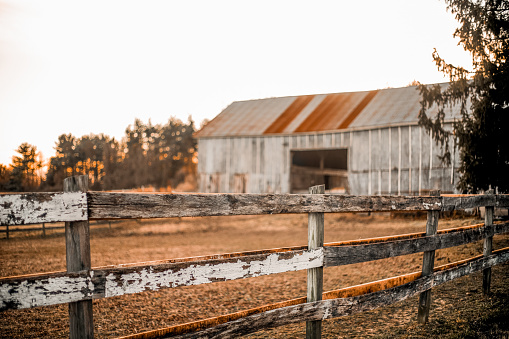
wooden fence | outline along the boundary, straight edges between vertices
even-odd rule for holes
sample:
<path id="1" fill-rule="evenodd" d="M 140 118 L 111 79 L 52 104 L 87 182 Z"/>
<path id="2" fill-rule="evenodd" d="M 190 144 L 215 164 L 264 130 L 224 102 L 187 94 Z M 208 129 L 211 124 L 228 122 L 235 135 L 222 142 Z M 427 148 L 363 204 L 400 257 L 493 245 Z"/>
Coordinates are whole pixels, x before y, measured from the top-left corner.
<path id="1" fill-rule="evenodd" d="M 9 224 L 5 225 L 1 225 L 6 229 L 0 229 L 0 233 L 6 233 L 6 239 L 10 239 L 11 233 L 22 232 L 41 232 L 42 237 L 46 237 L 47 231 L 60 230 L 66 229 L 63 223 L 51 223 L 49 227 L 45 222 L 39 225 L 35 225 L 35 227 L 21 227 L 11 228 Z M 111 229 L 111 221 L 102 221 L 98 220 L 94 223 L 89 223 L 89 227 L 96 226 L 103 226 L 107 224 L 109 229 Z"/>
<path id="2" fill-rule="evenodd" d="M 492 194 L 461 196 L 440 196 L 438 192 L 433 192 L 428 196 L 410 197 L 400 196 L 352 196 L 323 194 L 323 186 L 312 187 L 309 194 L 147 194 L 87 192 L 87 179 L 83 176 L 65 179 L 63 193 L 37 193 L 0 195 L 0 225 L 17 225 L 50 222 L 66 222 L 66 250 L 67 272 L 49 273 L 0 278 L 0 311 L 69 303 L 70 338 L 93 338 L 92 299 L 96 299 L 170 288 L 246 278 L 299 270 L 308 270 L 308 296 L 226 315 L 128 336 L 124 338 L 151 338 L 168 337 L 191 338 L 213 337 L 230 338 L 264 329 L 306 321 L 307 338 L 319 338 L 321 334 L 321 321 L 364 311 L 391 304 L 419 294 L 418 322 L 427 322 L 431 300 L 431 289 L 448 281 L 483 270 L 483 292 L 489 294 L 491 267 L 509 260 L 509 248 L 492 250 L 493 235 L 509 232 L 509 223 L 493 223 L 493 211 L 495 207 L 509 207 L 509 196 Z M 91 268 L 90 254 L 89 220 L 102 220 L 201 216 L 279 214 L 277 213 L 309 213 L 308 245 L 304 246 L 166 260 L 155 262 Z M 349 212 L 377 212 L 382 211 L 427 211 L 426 232 L 388 237 L 323 244 L 324 213 Z M 352 264 L 414 253 L 424 252 L 422 271 L 333 291 L 323 292 L 323 267 Z M 486 207 L 485 223 L 452 229 L 437 231 L 439 212 L 481 207 Z M 484 255 L 434 268 L 434 250 L 460 245 L 484 239 Z"/>

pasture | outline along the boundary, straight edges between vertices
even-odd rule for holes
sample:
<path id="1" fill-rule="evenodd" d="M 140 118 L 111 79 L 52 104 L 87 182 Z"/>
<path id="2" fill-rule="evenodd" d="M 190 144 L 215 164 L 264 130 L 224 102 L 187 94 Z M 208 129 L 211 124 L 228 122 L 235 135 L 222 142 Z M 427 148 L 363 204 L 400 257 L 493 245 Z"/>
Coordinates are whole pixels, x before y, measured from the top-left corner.
<path id="1" fill-rule="evenodd" d="M 307 245 L 308 219 L 306 214 L 180 218 L 123 221 L 91 229 L 91 244 L 92 266 L 102 266 L 167 259 L 303 245 Z M 306 295 L 306 271 L 297 271 L 252 278 L 194 286 L 181 287 L 101 299 L 93 301 L 94 331 L 97 338 L 117 337 L 226 314 Z M 323 322 L 323 337 L 429 337 L 500 336 L 509 334 L 509 266 L 507 263 L 493 267 L 491 297 L 482 297 L 482 272 L 452 281 L 433 289 L 429 323 L 425 325 L 416 324 L 418 297 L 371 311 Z M 0 239 L 1 277 L 66 270 L 64 230 L 50 230 L 43 239 L 40 232 L 13 234 L 9 240 Z M 419 232 L 426 231 L 426 214 L 419 218 L 409 216 L 391 217 L 390 213 L 371 213 L 347 214 L 325 213 L 325 243 Z M 0 334 L 1 338 L 69 337 L 68 306 L 63 304 L 52 306 L 2 312 L 0 320 Z M 422 252 L 409 255 L 324 269 L 324 291 L 332 290 L 418 271 L 422 268 Z M 483 254 L 483 240 L 470 244 L 437 250 L 435 260 L 436 266 Z M 247 338 L 305 338 L 305 322 L 250 334 Z M 481 219 L 467 218 L 450 219 L 440 218 L 438 230 L 482 223 Z M 493 250 L 509 246 L 508 233 L 493 237 Z"/>

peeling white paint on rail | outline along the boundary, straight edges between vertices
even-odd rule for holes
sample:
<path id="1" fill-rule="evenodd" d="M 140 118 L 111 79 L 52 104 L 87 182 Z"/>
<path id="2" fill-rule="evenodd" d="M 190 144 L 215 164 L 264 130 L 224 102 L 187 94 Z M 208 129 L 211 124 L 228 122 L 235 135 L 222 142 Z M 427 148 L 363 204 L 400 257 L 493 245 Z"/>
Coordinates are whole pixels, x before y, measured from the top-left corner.
<path id="1" fill-rule="evenodd" d="M 260 260 L 247 261 L 239 259 L 235 262 L 226 263 L 198 265 L 194 264 L 190 266 L 176 271 L 170 270 L 155 272 L 152 267 L 145 268 L 139 272 L 134 272 L 120 275 L 122 276 L 111 273 L 106 276 L 105 293 L 105 297 L 115 296 L 142 292 L 148 290 L 159 290 L 160 288 L 171 287 L 196 285 L 221 281 L 232 280 L 307 269 L 319 267 L 323 266 L 324 258 L 324 252 L 322 247 L 318 249 L 304 252 L 287 259 L 280 259 L 279 253 L 275 253 L 268 255 L 266 259 Z"/>
<path id="2" fill-rule="evenodd" d="M 86 193 L 78 192 L 70 192 L 68 193 L 37 193 L 0 195 L 0 225 L 16 225 L 31 224 L 49 222 L 84 221 L 88 219 L 87 204 L 87 198 Z"/>
<path id="3" fill-rule="evenodd" d="M 89 276 L 83 277 L 53 277 L 41 280 L 32 281 L 26 280 L 15 285 L 7 283 L 0 284 L 0 310 L 11 308 L 19 309 L 73 302 L 91 298 L 94 291 L 94 285 L 92 281 L 92 271 Z"/>
<path id="4" fill-rule="evenodd" d="M 442 207 L 442 203 L 438 202 L 432 203 L 432 204 L 424 202 L 423 201 L 423 206 L 426 210 L 430 210 L 441 209 Z"/>
<path id="5" fill-rule="evenodd" d="M 0 282 L 0 311 L 50 305 L 115 296 L 184 285 L 194 285 L 211 282 L 254 277 L 269 274 L 319 267 L 323 264 L 324 255 L 321 248 L 316 250 L 300 252 L 291 257 L 279 259 L 275 253 L 270 254 L 263 260 L 238 260 L 227 263 L 214 264 L 198 263 L 194 262 L 188 267 L 163 270 L 156 273 L 154 267 L 143 267 L 136 273 L 109 272 L 105 270 L 87 271 L 72 273 L 59 272 L 45 277 L 32 276 L 7 278 Z M 437 272 L 442 278 L 433 278 L 433 287 L 449 280 L 509 261 L 509 249 L 503 249 L 486 258 L 478 258 L 462 266 L 460 273 L 454 269 Z M 107 289 L 105 294 L 105 284 Z"/>

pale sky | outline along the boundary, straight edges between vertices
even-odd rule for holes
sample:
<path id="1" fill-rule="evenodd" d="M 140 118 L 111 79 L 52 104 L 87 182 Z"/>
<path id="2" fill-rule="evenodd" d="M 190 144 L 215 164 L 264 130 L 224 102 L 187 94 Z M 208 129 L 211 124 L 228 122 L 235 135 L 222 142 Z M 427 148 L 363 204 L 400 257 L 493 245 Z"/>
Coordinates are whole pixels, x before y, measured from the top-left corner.
<path id="1" fill-rule="evenodd" d="M 447 81 L 433 63 L 431 56 L 434 46 L 448 62 L 470 68 L 470 58 L 451 36 L 458 24 L 441 0 L 290 1 L 189 1 L 137 1 L 115 0 L 108 1 L 0 0 L 0 163 L 9 164 L 16 148 L 23 142 L 33 144 L 48 158 L 54 155 L 54 146 L 60 134 L 71 133 L 77 136 L 104 133 L 120 140 L 126 128 L 136 117 L 145 122 L 166 123 L 172 115 L 185 121 L 191 114 L 198 127 L 203 118 L 212 119 L 233 101 L 272 97 L 370 90 L 391 87 L 404 87 L 415 79 L 425 84 Z"/>

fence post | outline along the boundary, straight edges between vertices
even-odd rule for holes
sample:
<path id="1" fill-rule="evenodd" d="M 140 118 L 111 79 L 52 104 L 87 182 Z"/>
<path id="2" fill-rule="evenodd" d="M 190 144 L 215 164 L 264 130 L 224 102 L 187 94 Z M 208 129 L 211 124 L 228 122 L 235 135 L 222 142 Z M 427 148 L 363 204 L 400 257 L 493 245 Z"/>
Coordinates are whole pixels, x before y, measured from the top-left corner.
<path id="1" fill-rule="evenodd" d="M 44 238 L 46 235 L 45 223 L 42 223 L 42 234 Z"/>
<path id="2" fill-rule="evenodd" d="M 428 319 L 431 301 L 431 288 L 421 293 L 419 297 L 418 314 L 418 323 L 422 324 L 426 323 Z M 437 234 L 438 223 L 439 215 L 439 211 L 428 211 L 427 214 L 426 232 L 426 236 L 434 235 Z M 422 276 L 427 276 L 433 274 L 434 265 L 435 251 L 433 250 L 431 251 L 426 251 L 423 253 L 423 257 Z M 430 192 L 430 196 L 440 196 L 440 190 L 435 190 Z"/>
<path id="3" fill-rule="evenodd" d="M 6 239 L 9 240 L 9 226 L 7 223 L 6 228 Z"/>
<path id="4" fill-rule="evenodd" d="M 491 268 L 483 269 L 483 294 L 487 296 L 490 292 L 491 272 Z M 493 223 L 494 210 L 494 206 L 485 206 L 485 226 L 486 228 L 492 225 Z M 493 236 L 487 236 L 484 240 L 483 253 L 484 257 L 490 256 L 492 253 L 492 244 Z M 490 189 L 484 194 L 492 195 L 494 194 L 494 190 Z"/>
<path id="5" fill-rule="evenodd" d="M 310 250 L 323 247 L 324 241 L 324 213 L 308 213 L 308 250 Z M 307 302 L 312 302 L 322 300 L 323 286 L 323 267 L 307 269 Z M 306 322 L 306 339 L 317 339 L 321 337 L 322 320 L 317 321 L 310 321 Z M 325 194 L 325 185 L 317 185 L 309 188 L 309 194 Z"/>
<path id="6" fill-rule="evenodd" d="M 67 272 L 74 272 L 91 269 L 90 240 L 89 221 L 77 221 L 75 222 L 65 222 L 66 256 Z M 77 302 L 69 303 L 70 339 L 80 338 L 93 338 L 93 321 L 92 300 L 86 300 Z M 86 192 L 88 189 L 88 176 L 75 176 L 64 179 L 64 192 Z"/>

